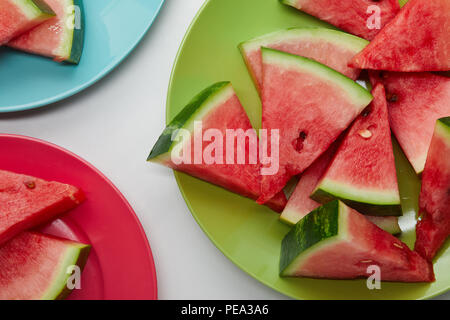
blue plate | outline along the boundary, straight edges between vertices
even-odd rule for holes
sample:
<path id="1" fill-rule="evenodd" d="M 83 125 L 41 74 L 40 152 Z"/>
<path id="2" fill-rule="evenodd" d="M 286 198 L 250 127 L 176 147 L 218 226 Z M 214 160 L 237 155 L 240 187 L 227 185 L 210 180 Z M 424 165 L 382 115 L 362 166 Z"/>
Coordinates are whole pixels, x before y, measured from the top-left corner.
<path id="1" fill-rule="evenodd" d="M 86 23 L 85 43 L 82 57 L 79 66 L 60 64 L 46 58 L 30 55 L 7 49 L 0 49 L 0 112 L 20 111 L 34 108 L 56 102 L 75 94 L 88 87 L 100 79 L 113 69 L 130 53 L 143 37 L 157 15 L 162 5 L 165 0 L 84 0 L 84 7 Z"/>

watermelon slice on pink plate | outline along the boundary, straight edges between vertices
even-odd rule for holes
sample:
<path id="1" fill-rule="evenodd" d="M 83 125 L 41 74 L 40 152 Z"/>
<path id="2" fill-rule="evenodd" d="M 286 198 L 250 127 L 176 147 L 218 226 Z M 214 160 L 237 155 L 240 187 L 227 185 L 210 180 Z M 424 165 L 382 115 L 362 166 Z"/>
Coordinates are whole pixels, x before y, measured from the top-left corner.
<path id="1" fill-rule="evenodd" d="M 85 192 L 86 198 L 85 202 L 62 217 L 40 228 L 39 232 L 93 246 L 82 274 L 82 288 L 73 290 L 68 299 L 157 299 L 157 286 L 155 268 L 150 247 L 145 234 L 132 208 L 116 187 L 100 172 L 84 160 L 64 149 L 44 141 L 22 136 L 0 134 L 0 150 L 9 150 L 0 159 L 0 168 L 7 170 L 41 178 L 50 181 L 59 181 L 78 186 Z M 79 251 L 76 245 L 69 244 L 66 248 L 70 252 Z M 49 251 L 57 260 L 60 250 Z M 127 277 L 117 277 L 125 273 Z"/>

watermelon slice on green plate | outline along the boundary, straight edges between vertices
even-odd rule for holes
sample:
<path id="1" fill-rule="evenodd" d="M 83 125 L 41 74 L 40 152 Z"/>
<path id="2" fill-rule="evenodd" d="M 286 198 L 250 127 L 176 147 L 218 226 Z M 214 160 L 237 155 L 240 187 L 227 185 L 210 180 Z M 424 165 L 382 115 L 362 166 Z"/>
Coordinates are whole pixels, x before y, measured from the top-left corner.
<path id="1" fill-rule="evenodd" d="M 0 300 L 48 300 L 65 299 L 75 287 L 68 286 L 74 267 L 78 267 L 80 271 L 84 268 L 88 258 L 90 250 L 90 246 L 72 241 L 32 232 L 24 232 L 0 247 Z"/>
<path id="2" fill-rule="evenodd" d="M 56 61 L 78 64 L 82 55 L 84 38 L 84 14 L 82 0 L 45 0 L 57 16 L 47 21 L 14 39 L 8 43 L 8 46 L 23 51 L 52 58 Z"/>
<path id="3" fill-rule="evenodd" d="M 281 3 L 294 7 L 320 19 L 328 22 L 343 30 L 371 41 L 383 27 L 393 19 L 400 9 L 399 0 L 385 0 L 381 1 L 367 0 L 280 0 Z M 380 14 L 379 26 L 376 25 L 377 21 L 373 16 L 376 12 Z"/>
<path id="4" fill-rule="evenodd" d="M 420 174 L 424 168 L 435 125 L 437 119 L 450 115 L 450 78 L 443 76 L 430 73 L 400 73 L 382 72 L 380 77 L 372 73 L 371 80 L 373 83 L 380 81 L 385 85 L 389 111 L 389 119 L 391 128 L 405 154 L 416 172 Z"/>
<path id="5" fill-rule="evenodd" d="M 416 228 L 417 238 L 414 249 L 427 259 L 432 260 L 447 238 L 450 234 L 450 163 L 448 158 L 450 154 L 450 117 L 442 118 L 437 121 L 432 140 L 429 150 L 426 164 L 422 176 L 422 188 L 420 196 L 420 207 L 422 216 Z"/>
<path id="6" fill-rule="evenodd" d="M 267 286 L 285 295 L 299 299 L 427 299 L 446 292 L 450 287 L 450 251 L 444 249 L 434 264 L 436 282 L 428 284 L 383 283 L 381 290 L 368 290 L 365 280 L 323 280 L 303 278 L 279 278 L 280 242 L 292 227 L 279 221 L 279 216 L 265 206 L 260 206 L 249 200 L 183 173 L 176 172 L 175 176 L 182 194 L 192 215 L 205 233 L 223 254 L 243 271 Z M 272 0 L 208 0 L 205 4 L 190 27 L 181 46 L 175 62 L 168 91 L 167 104 L 167 124 L 171 121 L 183 108 L 193 95 L 212 83 L 225 80 L 231 81 L 254 127 L 259 130 L 261 121 L 261 104 L 260 97 L 239 51 L 235 49 L 243 41 L 280 30 L 291 28 L 327 27 L 326 23 Z M 404 214 L 398 219 L 402 230 L 400 240 L 406 243 L 410 248 L 414 247 L 416 218 L 419 202 L 420 182 L 395 140 L 394 149 L 401 197 Z M 274 298 L 281 298 L 275 293 L 267 290 L 264 295 Z"/>
<path id="7" fill-rule="evenodd" d="M 260 194 L 261 184 L 260 167 L 258 159 L 258 140 L 256 132 L 252 127 L 250 121 L 233 89 L 230 82 L 219 82 L 207 88 L 197 95 L 168 125 L 156 143 L 147 160 L 155 162 L 223 187 L 246 197 L 256 200 Z M 268 206 L 279 212 L 283 210 L 286 203 L 286 196 L 281 192 L 268 202 Z M 227 132 L 234 129 L 242 131 L 241 140 L 238 136 L 232 137 L 233 146 L 229 147 Z M 205 142 L 201 140 L 213 129 L 217 135 L 212 135 Z M 239 151 L 244 151 L 242 161 L 239 160 Z M 202 126 L 200 130 L 195 129 L 196 122 Z M 194 139 L 197 137 L 200 145 Z"/>
<path id="8" fill-rule="evenodd" d="M 17 36 L 51 18 L 55 15 L 51 8 L 42 0 L 0 0 L 0 45 L 3 45 L 11 39 Z"/>
<path id="9" fill-rule="evenodd" d="M 2 170 L 0 170 L 0 245 L 23 231 L 30 229 L 54 219 L 59 215 L 68 211 L 74 208 L 84 201 L 85 197 L 82 191 L 76 187 L 70 185 L 57 182 L 51 182 L 30 176 L 24 175 Z"/>
<path id="10" fill-rule="evenodd" d="M 348 64 L 355 55 L 368 45 L 368 41 L 346 33 L 326 28 L 294 28 L 283 30 L 268 34 L 242 43 L 239 47 L 249 70 L 258 89 L 261 92 L 263 78 L 262 71 L 262 66 L 261 47 L 265 47 L 313 59 L 334 69 L 355 80 L 357 79 L 360 73 L 359 69 L 348 67 Z M 329 54 L 331 50 L 334 54 Z"/>
<path id="11" fill-rule="evenodd" d="M 364 214 L 386 216 L 397 216 L 402 215 L 401 205 L 393 149 L 391 140 L 385 91 L 382 84 L 378 84 L 372 92 L 374 99 L 372 103 L 356 120 L 339 148 L 333 160 L 321 179 L 313 193 L 312 198 L 318 202 L 325 203 L 333 199 L 340 199 L 351 207 Z"/>
<path id="12" fill-rule="evenodd" d="M 384 70 L 406 72 L 443 71 L 450 70 L 450 0 L 410 0 L 401 10 L 399 14 L 390 22 L 364 50 L 354 57 L 351 64 L 354 68 Z"/>
<path id="13" fill-rule="evenodd" d="M 269 152 L 279 152 L 278 170 L 262 176 L 261 192 L 258 202 L 264 203 L 280 191 L 292 177 L 302 172 L 312 164 L 338 137 L 373 99 L 372 95 L 364 88 L 349 78 L 328 67 L 313 60 L 268 48 L 262 48 L 263 76 L 263 83 L 262 102 L 263 106 L 262 129 L 267 130 L 267 145 L 271 146 L 279 131 L 279 148 L 273 149 L 268 147 Z M 273 168 L 273 163 L 262 167 L 269 167 Z"/>
<path id="14" fill-rule="evenodd" d="M 280 217 L 281 221 L 290 225 L 294 225 L 309 213 L 321 206 L 321 204 L 309 198 L 316 188 L 321 178 L 326 171 L 334 156 L 337 149 L 342 141 L 342 139 L 338 139 L 333 145 L 302 174 L 293 193 L 289 198 L 288 202 Z M 370 221 L 382 229 L 392 234 L 400 234 L 401 230 L 398 221 L 398 217 L 392 216 L 374 216 L 366 215 L 365 217 Z"/>
<path id="15" fill-rule="evenodd" d="M 408 282 L 433 282 L 435 279 L 432 265 L 415 252 L 410 250 L 405 244 L 390 234 L 382 230 L 370 222 L 362 215 L 336 199 L 320 207 L 299 221 L 282 241 L 280 263 L 280 276 L 338 279 L 344 279 L 367 278 L 372 274 L 367 272 L 369 267 L 378 267 L 380 280 L 385 281 Z"/>

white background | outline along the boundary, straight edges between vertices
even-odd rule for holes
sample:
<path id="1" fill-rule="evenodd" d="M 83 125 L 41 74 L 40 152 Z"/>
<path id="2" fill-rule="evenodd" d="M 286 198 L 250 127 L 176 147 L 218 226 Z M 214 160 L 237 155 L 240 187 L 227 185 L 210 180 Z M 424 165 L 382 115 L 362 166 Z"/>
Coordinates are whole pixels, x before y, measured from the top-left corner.
<path id="1" fill-rule="evenodd" d="M 171 171 L 156 165 L 147 164 L 145 160 L 151 148 L 163 129 L 165 121 L 165 102 L 170 73 L 178 48 L 191 21 L 202 4 L 204 0 L 167 0 L 153 26 L 138 48 L 111 74 L 94 86 L 70 99 L 37 110 L 0 116 L 0 132 L 22 134 L 46 140 L 68 149 L 81 156 L 102 171 L 122 192 L 132 205 L 141 221 L 149 239 L 155 259 L 158 279 L 159 299 L 284 299 L 285 297 L 253 279 L 230 262 L 208 239 L 192 217 L 181 196 Z M 450 298 L 449 293 L 441 298 Z"/>

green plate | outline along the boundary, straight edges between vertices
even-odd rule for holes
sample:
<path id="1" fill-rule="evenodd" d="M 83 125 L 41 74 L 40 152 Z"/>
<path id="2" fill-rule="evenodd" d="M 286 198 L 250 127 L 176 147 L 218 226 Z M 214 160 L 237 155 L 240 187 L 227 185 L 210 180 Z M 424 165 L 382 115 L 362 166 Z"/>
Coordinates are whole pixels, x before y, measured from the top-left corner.
<path id="1" fill-rule="evenodd" d="M 450 250 L 445 251 L 439 258 L 435 266 L 437 281 L 431 285 L 425 284 L 382 283 L 382 290 L 368 290 L 364 280 L 342 281 L 330 280 L 279 278 L 278 268 L 281 240 L 290 228 L 278 221 L 278 215 L 269 209 L 217 187 L 180 173 L 174 173 L 181 191 L 195 219 L 214 244 L 232 261 L 243 270 L 266 285 L 290 297 L 301 299 L 420 299 L 429 298 L 447 291 L 450 286 Z M 167 120 L 172 119 L 187 103 L 195 95 L 206 87 L 217 81 L 231 80 L 255 127 L 260 126 L 261 106 L 257 93 L 237 48 L 238 44 L 253 37 L 287 27 L 329 26 L 309 16 L 281 4 L 276 0 L 211 0 L 206 2 L 189 29 L 180 49 L 173 71 L 169 88 L 167 104 Z M 420 183 L 409 164 L 396 146 L 403 209 L 406 215 L 401 218 L 401 226 L 404 231 L 402 238 L 409 246 L 413 246 L 415 238 L 414 229 Z"/>

